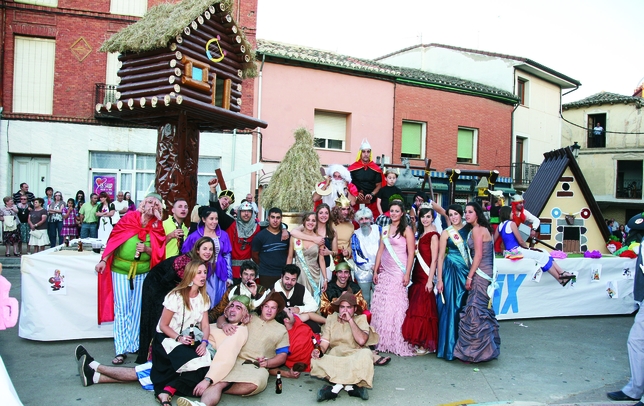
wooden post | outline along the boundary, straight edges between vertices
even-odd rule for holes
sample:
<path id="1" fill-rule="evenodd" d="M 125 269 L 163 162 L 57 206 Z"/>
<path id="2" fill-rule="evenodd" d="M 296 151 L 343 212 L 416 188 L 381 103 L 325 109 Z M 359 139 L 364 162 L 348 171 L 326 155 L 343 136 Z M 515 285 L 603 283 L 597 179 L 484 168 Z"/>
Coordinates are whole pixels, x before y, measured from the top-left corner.
<path id="1" fill-rule="evenodd" d="M 176 120 L 170 121 L 158 128 L 158 146 L 156 158 L 156 173 L 155 188 L 166 204 L 166 216 L 177 198 L 185 198 L 189 207 L 195 207 L 197 195 L 197 176 L 200 132 L 196 123 L 189 123 L 187 113 L 182 112 Z"/>
<path id="2" fill-rule="evenodd" d="M 461 174 L 461 170 L 457 169 L 446 169 L 446 173 L 448 176 L 449 183 L 448 188 L 448 205 L 454 204 L 454 199 L 457 180 Z"/>

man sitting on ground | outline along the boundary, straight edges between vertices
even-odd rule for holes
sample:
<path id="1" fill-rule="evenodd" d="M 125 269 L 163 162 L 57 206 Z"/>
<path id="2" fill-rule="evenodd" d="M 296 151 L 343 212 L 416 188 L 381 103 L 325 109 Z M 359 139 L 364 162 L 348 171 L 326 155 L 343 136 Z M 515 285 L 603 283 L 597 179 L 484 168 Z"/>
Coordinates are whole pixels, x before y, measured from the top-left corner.
<path id="1" fill-rule="evenodd" d="M 320 312 L 325 318 L 327 316 L 335 311 L 332 301 L 340 296 L 349 289 L 356 297 L 357 303 L 363 313 L 367 308 L 367 304 L 364 298 L 363 298 L 360 286 L 351 279 L 351 268 L 347 262 L 341 261 L 335 267 L 333 278 L 328 284 L 327 290 L 323 294 L 321 299 Z"/>
<path id="2" fill-rule="evenodd" d="M 370 340 L 370 331 L 366 316 L 360 314 L 355 295 L 349 292 L 345 292 L 332 303 L 336 312 L 329 316 L 323 329 L 320 350 L 313 350 L 311 364 L 311 375 L 328 380 L 333 386 L 326 386 L 318 391 L 317 400 L 321 401 L 337 398 L 340 391 L 344 388 L 350 396 L 359 397 L 366 401 L 369 396 L 365 388 L 372 388 L 374 369 L 371 353 L 367 345 L 376 340 L 376 335 Z"/>
<path id="3" fill-rule="evenodd" d="M 314 348 L 313 343 L 313 338 L 316 337 L 310 327 L 301 320 L 299 316 L 295 315 L 289 308 L 286 308 L 276 316 L 276 321 L 284 325 L 288 332 L 289 338 L 289 353 L 284 364 L 289 370 L 284 370 L 277 368 L 272 369 L 269 371 L 271 375 L 276 375 L 279 370 L 283 377 L 298 379 L 301 372 L 310 372 L 311 353 Z"/>
<path id="4" fill-rule="evenodd" d="M 325 318 L 316 313 L 318 309 L 318 305 L 309 291 L 301 284 L 297 282 L 300 272 L 300 268 L 292 264 L 288 264 L 283 267 L 281 277 L 273 286 L 273 291 L 279 293 L 285 301 L 287 307 L 291 309 L 293 313 L 298 314 L 302 319 L 314 332 L 319 333 L 320 329 L 319 324 L 324 324 Z"/>
<path id="5" fill-rule="evenodd" d="M 208 340 L 217 351 L 204 380 L 195 387 L 194 396 L 200 396 L 207 387 L 220 381 L 232 369 L 238 353 L 247 340 L 248 336 L 248 331 L 246 327 L 250 320 L 249 310 L 251 301 L 246 297 L 240 296 L 232 299 L 224 312 L 225 318 L 231 325 L 235 325 L 234 331 L 223 331 L 213 324 L 210 330 L 210 335 Z M 139 380 L 143 388 L 147 390 L 153 390 L 153 384 L 150 378 L 152 363 L 148 362 L 134 367 L 118 367 L 108 366 L 98 363 L 87 351 L 83 345 L 76 346 L 75 354 L 82 385 L 89 386 L 98 383 L 125 383 Z"/>
<path id="6" fill-rule="evenodd" d="M 259 315 L 252 314 L 248 327 L 249 338 L 241 349 L 232 370 L 223 380 L 208 387 L 201 395 L 201 401 L 194 401 L 184 398 L 178 398 L 177 406 L 212 406 L 219 403 L 222 393 L 234 395 L 249 396 L 262 392 L 266 387 L 269 375 L 268 370 L 284 364 L 289 350 L 289 340 L 286 328 L 274 320 L 277 314 L 283 310 L 285 305 L 282 296 L 273 291 L 266 299 L 259 309 Z M 239 328 L 235 323 L 228 323 L 221 316 L 216 325 L 226 332 Z"/>
<path id="7" fill-rule="evenodd" d="M 241 263 L 241 282 L 230 287 L 224 295 L 219 304 L 209 311 L 209 318 L 212 324 L 223 314 L 223 310 L 227 307 L 230 299 L 235 296 L 241 295 L 249 297 L 251 300 L 253 308 L 258 308 L 271 291 L 255 282 L 257 275 L 258 266 L 252 261 L 248 260 Z"/>

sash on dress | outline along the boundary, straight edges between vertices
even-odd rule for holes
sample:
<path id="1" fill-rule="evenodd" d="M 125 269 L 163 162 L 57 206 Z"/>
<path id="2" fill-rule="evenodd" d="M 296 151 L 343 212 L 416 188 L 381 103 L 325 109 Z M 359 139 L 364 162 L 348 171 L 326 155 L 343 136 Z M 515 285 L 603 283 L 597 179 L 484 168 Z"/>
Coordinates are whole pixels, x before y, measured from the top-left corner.
<path id="1" fill-rule="evenodd" d="M 322 276 L 320 276 L 320 280 L 316 284 L 315 280 L 311 274 L 307 263 L 305 259 L 303 251 L 304 247 L 302 240 L 298 239 L 294 239 L 294 251 L 296 254 L 301 267 L 309 282 L 313 289 L 314 289 L 313 296 L 317 303 L 319 304 L 321 299 L 321 288 Z"/>
<path id="2" fill-rule="evenodd" d="M 391 224 L 387 229 L 383 231 L 382 236 L 382 240 L 390 255 L 395 262 L 401 270 L 403 276 L 406 272 L 406 268 L 399 259 L 396 254 L 389 240 L 389 233 L 391 226 Z M 411 274 L 410 277 L 410 281 L 407 287 L 411 286 L 413 282 L 411 280 Z"/>
<path id="3" fill-rule="evenodd" d="M 487 289 L 487 294 L 489 298 L 488 309 L 492 308 L 492 301 L 494 296 L 494 292 L 498 285 L 496 281 L 497 277 L 497 273 L 496 264 L 493 257 L 493 273 L 491 277 L 486 274 L 478 267 L 476 271 L 476 274 L 491 283 L 490 284 Z M 468 254 L 470 262 L 472 262 L 472 258 L 469 249 Z M 472 236 L 472 231 L 470 231 L 468 235 L 468 239 Z"/>
<path id="4" fill-rule="evenodd" d="M 469 256 L 469 250 L 462 238 L 459 232 L 452 225 L 446 229 L 450 238 L 459 250 L 463 259 L 468 267 L 469 267 L 471 263 L 471 259 Z"/>

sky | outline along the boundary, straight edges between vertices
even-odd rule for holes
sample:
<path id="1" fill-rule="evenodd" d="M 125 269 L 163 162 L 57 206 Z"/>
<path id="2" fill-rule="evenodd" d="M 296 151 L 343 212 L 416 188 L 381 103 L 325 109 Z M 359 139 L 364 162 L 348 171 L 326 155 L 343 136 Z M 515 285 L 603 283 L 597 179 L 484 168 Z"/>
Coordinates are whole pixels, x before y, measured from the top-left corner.
<path id="1" fill-rule="evenodd" d="M 534 1 L 512 0 L 398 0 L 394 1 L 372 0 L 258 0 L 257 38 L 314 48 L 362 58 L 372 59 L 420 43 L 436 43 L 512 55 L 531 59 L 581 82 L 580 88 L 563 97 L 563 103 L 573 102 L 602 91 L 630 95 L 644 79 L 644 0 L 546 0 Z"/>

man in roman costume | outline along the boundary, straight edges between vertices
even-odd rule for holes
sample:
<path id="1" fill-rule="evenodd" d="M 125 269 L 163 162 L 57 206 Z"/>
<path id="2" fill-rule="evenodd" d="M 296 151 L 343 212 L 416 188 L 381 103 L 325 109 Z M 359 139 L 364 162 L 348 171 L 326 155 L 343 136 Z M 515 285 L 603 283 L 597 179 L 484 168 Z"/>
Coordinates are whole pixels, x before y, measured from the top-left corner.
<path id="1" fill-rule="evenodd" d="M 357 196 L 356 205 L 364 204 L 374 212 L 378 212 L 376 195 L 380 190 L 383 184 L 385 184 L 385 179 L 382 170 L 372 161 L 372 153 L 371 146 L 365 138 L 361 145 L 357 160 L 348 167 L 353 183 L 356 187 L 358 192 Z"/>
<path id="2" fill-rule="evenodd" d="M 335 206 L 337 197 L 341 194 L 345 195 L 349 200 L 351 205 L 355 205 L 357 192 L 357 188 L 351 182 L 351 175 L 347 168 L 338 164 L 333 164 L 326 168 L 326 180 L 317 185 L 316 190 L 313 195 L 313 201 L 316 202 L 320 201 L 328 205 L 332 208 Z"/>
<path id="3" fill-rule="evenodd" d="M 252 242 L 255 235 L 260 232 L 260 227 L 256 220 L 256 216 L 253 208 L 250 202 L 247 201 L 240 204 L 237 211 L 237 217 L 234 225 L 230 227 L 226 230 L 232 245 L 232 254 L 231 252 L 233 283 L 239 283 L 241 276 L 240 271 L 240 267 L 243 262 L 251 259 L 252 253 Z"/>

